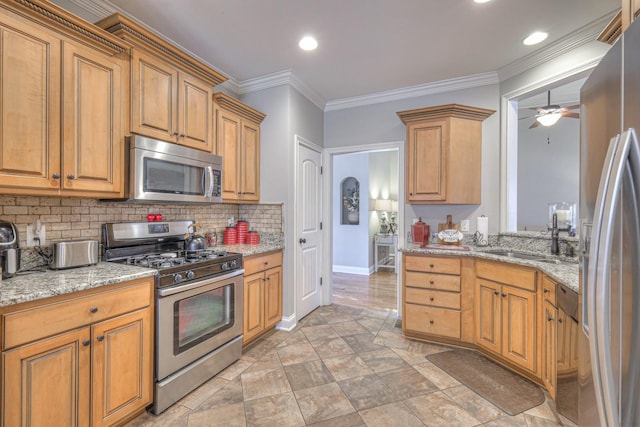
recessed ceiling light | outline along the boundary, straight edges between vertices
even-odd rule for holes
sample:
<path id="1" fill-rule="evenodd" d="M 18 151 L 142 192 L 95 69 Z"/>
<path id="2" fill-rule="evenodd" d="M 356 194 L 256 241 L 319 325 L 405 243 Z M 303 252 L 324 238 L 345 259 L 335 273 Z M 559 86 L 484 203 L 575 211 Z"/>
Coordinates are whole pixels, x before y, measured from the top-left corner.
<path id="1" fill-rule="evenodd" d="M 474 0 L 474 2 L 479 3 L 486 3 L 492 0 Z"/>
<path id="2" fill-rule="evenodd" d="M 318 45 L 318 43 L 314 37 L 310 36 L 304 36 L 299 42 L 299 47 L 304 50 L 310 51 L 316 49 Z"/>
<path id="3" fill-rule="evenodd" d="M 548 34 L 544 32 L 532 32 L 528 37 L 524 39 L 523 44 L 528 45 L 534 45 L 543 41 L 547 38 Z"/>

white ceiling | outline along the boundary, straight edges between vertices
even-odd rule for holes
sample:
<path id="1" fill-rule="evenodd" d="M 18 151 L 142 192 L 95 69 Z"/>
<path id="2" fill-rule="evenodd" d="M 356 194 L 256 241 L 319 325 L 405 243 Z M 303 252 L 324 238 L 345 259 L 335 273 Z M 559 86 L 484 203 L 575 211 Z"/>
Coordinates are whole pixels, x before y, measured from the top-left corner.
<path id="1" fill-rule="evenodd" d="M 64 7 L 82 5 L 96 16 L 118 9 L 141 21 L 209 63 L 238 83 L 289 70 L 299 80 L 325 101 L 333 101 L 499 70 L 539 49 L 544 48 L 619 8 L 621 0 L 496 0 L 479 5 L 470 0 L 155 0 L 53 0 Z M 521 41 L 534 29 L 549 32 L 549 38 L 538 46 L 524 46 Z M 319 41 L 318 50 L 311 52 L 301 51 L 296 44 L 305 34 L 313 34 Z"/>

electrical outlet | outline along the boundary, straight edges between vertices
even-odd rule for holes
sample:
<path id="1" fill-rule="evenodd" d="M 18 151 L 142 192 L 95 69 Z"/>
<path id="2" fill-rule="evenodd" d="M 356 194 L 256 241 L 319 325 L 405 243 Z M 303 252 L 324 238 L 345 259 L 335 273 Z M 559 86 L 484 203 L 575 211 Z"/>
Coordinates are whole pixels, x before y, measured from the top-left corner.
<path id="1" fill-rule="evenodd" d="M 46 229 L 45 225 L 41 225 L 38 233 L 36 233 L 34 225 L 27 225 L 27 247 L 40 246 L 46 246 Z M 39 242 L 37 239 L 35 238 L 39 238 Z"/>
<path id="2" fill-rule="evenodd" d="M 469 232 L 469 220 L 461 220 L 461 226 L 460 231 L 465 232 Z"/>

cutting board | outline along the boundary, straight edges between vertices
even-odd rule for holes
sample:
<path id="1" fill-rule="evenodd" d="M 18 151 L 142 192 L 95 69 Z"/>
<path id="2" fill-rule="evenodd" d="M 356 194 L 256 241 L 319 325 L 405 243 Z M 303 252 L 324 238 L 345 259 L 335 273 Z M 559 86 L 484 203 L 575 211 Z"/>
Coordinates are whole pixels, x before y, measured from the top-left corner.
<path id="1" fill-rule="evenodd" d="M 452 221 L 452 215 L 447 215 L 447 222 L 445 223 L 439 223 L 438 226 L 438 232 L 445 230 L 455 230 L 459 231 L 460 229 L 460 224 L 454 224 Z M 449 242 L 442 240 L 438 237 L 438 244 L 447 245 L 460 245 L 460 240 L 453 242 Z"/>

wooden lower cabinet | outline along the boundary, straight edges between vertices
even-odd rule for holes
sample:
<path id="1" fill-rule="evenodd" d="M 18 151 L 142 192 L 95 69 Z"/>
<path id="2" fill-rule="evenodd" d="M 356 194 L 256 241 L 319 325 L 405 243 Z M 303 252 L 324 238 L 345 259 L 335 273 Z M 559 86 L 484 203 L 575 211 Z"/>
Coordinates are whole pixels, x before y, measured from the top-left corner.
<path id="1" fill-rule="evenodd" d="M 107 426 L 120 424 L 141 412 L 152 402 L 153 360 L 153 307 L 153 278 L 147 278 L 107 287 L 102 291 L 81 295 L 71 294 L 56 298 L 53 303 L 43 300 L 34 304 L 28 303 L 7 308 L 1 313 L 3 320 L 2 384 L 2 402 L 0 426 Z M 87 317 L 94 315 L 102 320 L 77 325 L 76 318 L 65 322 L 51 322 L 56 328 L 42 328 L 41 336 L 32 338 L 30 342 L 9 348 L 6 342 L 20 342 L 10 336 L 20 332 L 20 323 L 12 322 L 12 316 L 23 320 L 26 329 L 30 329 L 29 318 L 42 319 L 55 314 L 68 305 L 78 307 L 88 302 Z M 114 294 L 130 295 L 131 290 L 147 293 L 146 301 L 140 301 L 135 310 L 130 311 L 131 304 L 112 305 Z"/>
<path id="2" fill-rule="evenodd" d="M 245 272 L 244 283 L 244 305 L 243 344 L 249 343 L 276 325 L 282 318 L 282 250 L 266 254 L 247 257 L 244 261 Z"/>
<path id="3" fill-rule="evenodd" d="M 557 367 L 557 323 L 558 319 L 557 315 L 558 311 L 554 305 L 548 301 L 543 302 L 544 309 L 542 333 L 543 333 L 543 353 L 541 371 L 542 381 L 552 398 L 555 399 L 557 387 L 557 377 L 556 373 Z"/>

